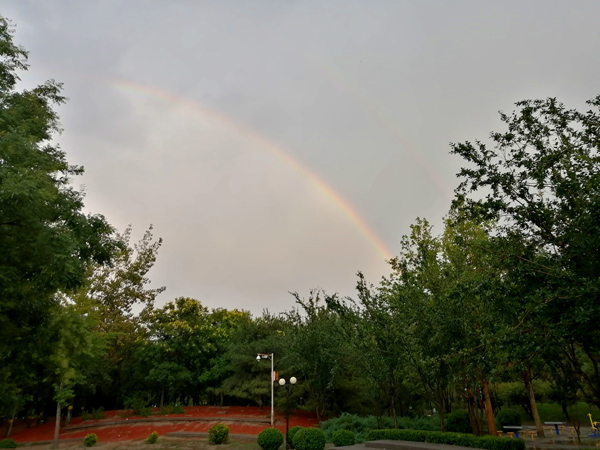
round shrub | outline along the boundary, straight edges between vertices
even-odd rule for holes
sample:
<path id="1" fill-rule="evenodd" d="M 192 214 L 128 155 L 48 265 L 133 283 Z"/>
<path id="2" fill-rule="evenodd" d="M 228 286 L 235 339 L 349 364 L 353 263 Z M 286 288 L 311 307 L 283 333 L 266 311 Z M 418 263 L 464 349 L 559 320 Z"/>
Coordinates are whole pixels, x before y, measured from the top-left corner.
<path id="1" fill-rule="evenodd" d="M 16 442 L 13 440 L 9 438 L 7 438 L 0 441 L 0 448 L 16 448 L 17 446 Z"/>
<path id="2" fill-rule="evenodd" d="M 521 416 L 518 411 L 512 409 L 506 408 L 502 408 L 499 412 L 496 417 L 498 423 L 500 427 L 509 426 L 521 426 L 522 422 Z"/>
<path id="3" fill-rule="evenodd" d="M 93 433 L 86 435 L 83 442 L 86 447 L 90 447 L 96 444 L 98 440 L 97 435 Z"/>
<path id="4" fill-rule="evenodd" d="M 147 441 L 150 444 L 155 444 L 158 440 L 159 436 L 158 432 L 154 431 L 148 436 Z"/>
<path id="5" fill-rule="evenodd" d="M 326 440 L 325 436 L 322 430 L 315 428 L 304 428 L 295 433 L 293 440 L 293 445 L 296 450 L 323 450 L 325 446 Z"/>
<path id="6" fill-rule="evenodd" d="M 288 445 L 292 448 L 294 448 L 293 443 L 293 439 L 296 433 L 304 427 L 299 426 L 295 426 L 290 428 L 289 429 L 286 437 L 286 441 Z"/>
<path id="7" fill-rule="evenodd" d="M 227 441 L 229 432 L 229 427 L 221 423 L 219 423 L 212 426 L 209 430 L 209 442 L 212 444 L 217 444 L 217 445 L 225 443 Z"/>
<path id="8" fill-rule="evenodd" d="M 284 440 L 283 434 L 278 430 L 274 428 L 267 428 L 260 432 L 258 436 L 257 441 L 258 445 L 264 450 L 276 450 L 280 447 Z"/>
<path id="9" fill-rule="evenodd" d="M 452 432 L 465 433 L 472 433 L 472 429 L 468 413 L 466 410 L 458 410 L 448 414 L 446 417 L 446 431 Z"/>
<path id="10" fill-rule="evenodd" d="M 355 445 L 355 437 L 353 432 L 349 430 L 340 429 L 333 433 L 332 439 L 335 446 L 337 447 Z"/>

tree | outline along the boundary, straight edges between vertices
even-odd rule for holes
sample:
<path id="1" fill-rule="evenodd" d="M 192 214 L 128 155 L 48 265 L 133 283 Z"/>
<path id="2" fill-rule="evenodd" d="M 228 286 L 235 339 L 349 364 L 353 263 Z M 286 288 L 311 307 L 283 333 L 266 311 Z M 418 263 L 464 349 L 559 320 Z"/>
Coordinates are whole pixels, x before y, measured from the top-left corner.
<path id="1" fill-rule="evenodd" d="M 61 94 L 61 84 L 51 80 L 30 90 L 17 91 L 18 71 L 28 70 L 26 51 L 13 43 L 13 30 L 9 21 L 0 15 L 0 300 L 0 380 L 0 400 L 13 398 L 18 389 L 16 378 L 26 368 L 20 355 L 35 338 L 35 334 L 48 325 L 49 312 L 57 302 L 55 295 L 58 291 L 73 289 L 85 280 L 86 270 L 91 262 L 102 264 L 109 260 L 115 248 L 111 227 L 102 216 L 83 214 L 83 194 L 70 186 L 71 178 L 82 173 L 84 168 L 68 164 L 65 153 L 52 141 L 53 135 L 60 131 L 57 114 L 52 107 L 66 101 Z"/>
<path id="2" fill-rule="evenodd" d="M 518 110 L 510 115 L 500 114 L 502 121 L 507 125 L 508 131 L 491 133 L 493 148 L 479 141 L 452 144 L 452 152 L 464 158 L 471 165 L 462 169 L 458 175 L 464 178 L 458 188 L 454 206 L 480 218 L 496 218 L 499 222 L 497 234 L 508 238 L 515 237 L 528 247 L 534 259 L 517 254 L 527 271 L 544 277 L 544 285 L 533 291 L 522 288 L 529 293 L 532 307 L 520 312 L 529 316 L 544 333 L 546 344 L 561 353 L 570 370 L 576 372 L 578 385 L 588 400 L 600 406 L 600 329 L 597 325 L 600 320 L 600 169 L 600 95 L 587 102 L 591 109 L 585 112 L 567 109 L 554 98 L 516 103 Z M 527 332 L 522 326 L 519 331 Z"/>

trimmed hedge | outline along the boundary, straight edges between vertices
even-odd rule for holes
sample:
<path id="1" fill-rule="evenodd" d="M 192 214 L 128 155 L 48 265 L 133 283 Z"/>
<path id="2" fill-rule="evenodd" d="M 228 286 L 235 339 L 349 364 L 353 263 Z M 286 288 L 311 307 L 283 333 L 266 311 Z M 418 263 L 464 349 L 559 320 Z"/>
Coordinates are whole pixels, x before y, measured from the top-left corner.
<path id="1" fill-rule="evenodd" d="M 229 427 L 221 423 L 214 424 L 209 430 L 209 443 L 217 445 L 223 444 L 227 441 L 229 433 Z"/>
<path id="2" fill-rule="evenodd" d="M 472 434 L 472 429 L 469 416 L 468 411 L 464 410 L 459 410 L 449 413 L 446 417 L 446 424 L 445 429 L 449 432 L 464 433 L 468 433 Z"/>
<path id="3" fill-rule="evenodd" d="M 289 446 L 293 449 L 294 448 L 293 443 L 293 439 L 295 435 L 299 430 L 303 428 L 304 427 L 299 426 L 296 426 L 289 428 L 286 438 L 286 441 Z"/>
<path id="4" fill-rule="evenodd" d="M 155 444 L 158 440 L 159 436 L 158 432 L 154 431 L 148 437 L 146 441 L 150 444 Z"/>
<path id="5" fill-rule="evenodd" d="M 98 441 L 97 435 L 93 433 L 86 435 L 83 441 L 84 445 L 87 447 L 91 447 L 97 443 Z"/>
<path id="6" fill-rule="evenodd" d="M 476 436 L 468 434 L 445 432 L 439 432 L 415 430 L 400 430 L 392 429 L 390 430 L 372 430 L 369 434 L 369 440 L 398 440 L 434 443 L 492 450 L 525 450 L 525 441 L 522 439 L 515 439 L 502 437 L 484 436 Z"/>
<path id="7" fill-rule="evenodd" d="M 274 428 L 268 428 L 261 431 L 258 436 L 257 440 L 257 444 L 264 450 L 277 450 L 281 445 L 284 441 L 283 435 L 278 429 Z"/>
<path id="8" fill-rule="evenodd" d="M 354 433 L 352 431 L 340 429 L 333 433 L 332 440 L 335 446 L 338 447 L 354 445 L 355 441 Z"/>
<path id="9" fill-rule="evenodd" d="M 13 439 L 7 438 L 6 439 L 0 440 L 0 448 L 16 448 L 17 446 L 16 442 Z"/>
<path id="10" fill-rule="evenodd" d="M 500 427 L 509 426 L 519 426 L 522 424 L 522 420 L 521 416 L 519 412 L 513 409 L 507 408 L 502 408 L 496 416 L 496 420 Z"/>
<path id="11" fill-rule="evenodd" d="M 293 445 L 296 450 L 323 450 L 326 443 L 326 439 L 324 434 L 322 430 L 318 428 L 304 428 L 295 433 L 293 440 Z"/>

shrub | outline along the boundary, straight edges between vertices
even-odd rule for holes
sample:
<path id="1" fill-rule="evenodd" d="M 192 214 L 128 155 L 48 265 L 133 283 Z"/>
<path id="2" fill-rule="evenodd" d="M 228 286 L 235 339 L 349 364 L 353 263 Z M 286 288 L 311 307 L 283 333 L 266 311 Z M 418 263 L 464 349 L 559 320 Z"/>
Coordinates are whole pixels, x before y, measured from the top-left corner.
<path id="1" fill-rule="evenodd" d="M 296 426 L 289 428 L 287 433 L 286 440 L 287 444 L 292 448 L 294 448 L 293 445 L 293 439 L 295 435 L 299 430 L 303 428 L 304 427 L 299 426 Z"/>
<path id="2" fill-rule="evenodd" d="M 322 430 L 317 428 L 304 428 L 295 433 L 293 440 L 293 445 L 296 450 L 323 450 L 325 446 L 326 440 L 325 436 Z"/>
<path id="3" fill-rule="evenodd" d="M 148 436 L 147 441 L 150 444 L 155 444 L 158 440 L 159 436 L 158 432 L 154 431 Z"/>
<path id="4" fill-rule="evenodd" d="M 16 442 L 13 440 L 9 438 L 7 438 L 0 441 L 0 448 L 16 448 L 17 446 Z"/>
<path id="5" fill-rule="evenodd" d="M 321 428 L 328 442 L 332 441 L 334 432 L 341 429 L 352 431 L 355 437 L 356 442 L 363 442 L 367 440 L 368 432 L 373 429 L 388 428 L 393 427 L 393 420 L 388 417 L 377 417 L 373 416 L 361 417 L 357 415 L 345 413 L 342 413 L 340 416 L 321 423 Z"/>
<path id="6" fill-rule="evenodd" d="M 93 433 L 86 435 L 83 442 L 86 447 L 90 447 L 96 444 L 98 440 L 97 435 Z"/>
<path id="7" fill-rule="evenodd" d="M 349 430 L 341 430 L 334 431 L 332 438 L 333 442 L 336 447 L 355 445 L 355 440 L 354 433 Z"/>
<path id="8" fill-rule="evenodd" d="M 402 417 L 398 418 L 398 425 L 399 429 L 416 430 L 436 431 L 440 431 L 439 417 L 436 415 L 433 416 L 425 416 L 421 417 L 417 416 L 413 417 Z"/>
<path id="9" fill-rule="evenodd" d="M 258 445 L 264 450 L 276 450 L 280 447 L 284 440 L 283 435 L 280 431 L 274 428 L 269 428 L 262 430 L 258 436 L 257 441 Z"/>
<path id="10" fill-rule="evenodd" d="M 184 409 L 182 405 L 178 403 L 177 402 L 174 406 L 173 404 L 172 410 L 173 414 L 184 414 Z"/>
<path id="11" fill-rule="evenodd" d="M 497 422 L 499 427 L 510 426 L 520 426 L 522 422 L 521 420 L 521 416 L 519 412 L 515 410 L 507 408 L 502 408 L 499 412 L 496 417 Z"/>
<path id="12" fill-rule="evenodd" d="M 229 427 L 221 423 L 219 423 L 212 426 L 209 430 L 209 441 L 211 444 L 215 444 L 219 445 L 224 443 L 227 441 L 229 432 Z"/>
<path id="13" fill-rule="evenodd" d="M 466 410 L 459 410 L 449 413 L 446 417 L 446 429 L 448 432 L 465 433 L 472 433 L 472 429 L 468 413 Z"/>
<path id="14" fill-rule="evenodd" d="M 453 445 L 491 450 L 525 450 L 525 441 L 522 439 L 514 439 L 502 437 L 498 437 L 486 436 L 480 437 L 469 434 L 444 432 L 409 430 L 372 430 L 369 434 L 369 440 L 399 440 L 434 443 Z"/>

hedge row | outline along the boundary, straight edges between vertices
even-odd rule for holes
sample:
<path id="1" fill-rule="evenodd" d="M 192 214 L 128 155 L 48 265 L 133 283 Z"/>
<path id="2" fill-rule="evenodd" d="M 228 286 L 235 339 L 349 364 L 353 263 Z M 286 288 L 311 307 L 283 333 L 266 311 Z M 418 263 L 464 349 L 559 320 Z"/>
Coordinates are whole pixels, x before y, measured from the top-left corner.
<path id="1" fill-rule="evenodd" d="M 398 440 L 423 442 L 452 445 L 491 450 L 525 450 L 525 441 L 522 439 L 515 439 L 502 437 L 484 436 L 476 436 L 469 434 L 444 432 L 413 430 L 407 430 L 389 429 L 387 430 L 371 430 L 369 433 L 369 440 Z"/>

